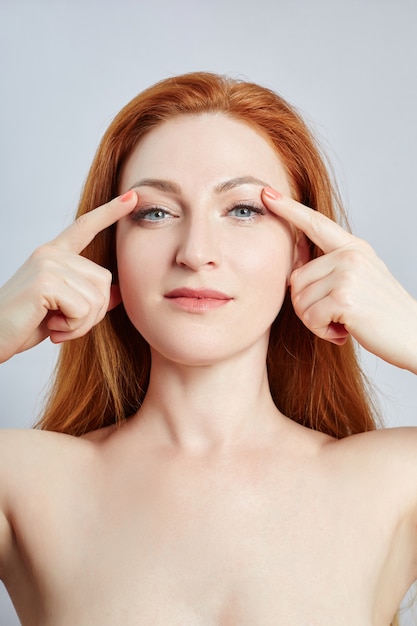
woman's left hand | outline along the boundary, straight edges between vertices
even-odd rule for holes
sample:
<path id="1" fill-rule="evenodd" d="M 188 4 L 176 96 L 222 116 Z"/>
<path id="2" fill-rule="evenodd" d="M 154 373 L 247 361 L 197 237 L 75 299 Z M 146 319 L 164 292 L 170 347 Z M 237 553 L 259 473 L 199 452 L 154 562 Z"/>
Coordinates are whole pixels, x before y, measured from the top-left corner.
<path id="1" fill-rule="evenodd" d="M 291 297 L 295 311 L 307 328 L 320 337 L 339 345 L 344 344 L 349 333 L 366 349 L 390 363 L 417 373 L 417 301 L 396 281 L 368 243 L 350 234 L 324 215 L 266 187 L 262 194 L 263 203 L 274 214 L 290 223 L 303 233 L 323 251 L 324 255 L 309 261 L 293 271 L 290 279 Z"/>

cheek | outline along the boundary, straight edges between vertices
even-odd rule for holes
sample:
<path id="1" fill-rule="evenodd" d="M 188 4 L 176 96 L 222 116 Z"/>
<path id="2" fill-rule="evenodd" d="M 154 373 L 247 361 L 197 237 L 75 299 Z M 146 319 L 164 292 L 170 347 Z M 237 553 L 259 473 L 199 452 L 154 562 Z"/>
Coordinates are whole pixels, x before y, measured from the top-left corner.
<path id="1" fill-rule="evenodd" d="M 255 290 L 254 294 L 258 303 L 266 309 L 271 309 L 275 310 L 277 314 L 282 304 L 289 282 L 289 268 L 288 257 L 281 255 L 275 255 L 268 258 L 259 270 L 254 278 Z"/>
<path id="2" fill-rule="evenodd" d="M 131 265 L 120 268 L 119 272 L 119 284 L 121 300 L 127 315 L 130 321 L 139 333 L 148 341 L 149 328 L 152 327 L 152 315 L 149 314 L 152 309 L 153 300 L 150 294 L 155 281 L 152 275 L 148 273 L 148 270 L 142 271 L 139 266 L 135 268 Z"/>
<path id="3" fill-rule="evenodd" d="M 156 278 L 153 273 L 153 269 L 157 268 L 158 264 L 147 262 L 147 257 L 145 247 L 135 245 L 123 238 L 118 239 L 117 252 L 118 279 L 122 300 L 129 317 L 132 311 L 139 307 L 143 299 L 143 294 L 147 291 L 149 283 L 155 282 Z"/>
<path id="4" fill-rule="evenodd" d="M 273 246 L 265 246 L 246 257 L 239 267 L 239 274 L 244 277 L 245 289 L 249 316 L 256 321 L 256 327 L 266 329 L 271 326 L 281 309 L 287 290 L 292 267 L 292 246 L 288 245 L 276 246 L 276 239 Z"/>
<path id="5" fill-rule="evenodd" d="M 236 254 L 236 258 L 241 260 L 241 266 L 240 270 L 243 275 L 250 276 L 253 282 L 258 284 L 260 290 L 264 291 L 267 285 L 281 287 L 285 289 L 289 283 L 289 279 L 293 268 L 294 244 L 292 234 L 288 231 L 281 230 L 277 232 L 271 232 L 253 247 L 249 247 L 240 254 Z"/>

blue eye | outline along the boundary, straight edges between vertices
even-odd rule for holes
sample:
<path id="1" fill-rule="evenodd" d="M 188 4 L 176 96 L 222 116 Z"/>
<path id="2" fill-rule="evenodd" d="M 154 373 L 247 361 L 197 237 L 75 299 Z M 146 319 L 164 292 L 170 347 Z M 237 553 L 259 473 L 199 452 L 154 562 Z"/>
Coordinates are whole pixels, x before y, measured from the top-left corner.
<path id="1" fill-rule="evenodd" d="M 170 213 L 169 213 L 164 209 L 156 207 L 151 207 L 136 211 L 132 216 L 133 221 L 139 221 L 160 222 L 168 217 L 172 217 Z"/>
<path id="2" fill-rule="evenodd" d="M 253 208 L 244 206 L 239 206 L 232 209 L 231 214 L 233 214 L 234 213 L 236 217 L 243 218 L 253 217 L 254 212 Z"/>
<path id="3" fill-rule="evenodd" d="M 259 207 L 247 203 L 243 203 L 235 206 L 227 212 L 228 214 L 236 218 L 240 221 L 249 221 L 255 219 L 259 215 L 265 215 L 267 211 Z"/>

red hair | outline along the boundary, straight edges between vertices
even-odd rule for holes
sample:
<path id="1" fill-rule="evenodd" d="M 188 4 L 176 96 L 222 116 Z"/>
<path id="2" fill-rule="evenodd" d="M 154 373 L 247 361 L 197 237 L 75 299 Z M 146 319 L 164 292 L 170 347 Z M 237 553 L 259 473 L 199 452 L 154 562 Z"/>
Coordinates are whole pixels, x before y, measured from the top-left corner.
<path id="1" fill-rule="evenodd" d="M 329 175 L 319 148 L 308 128 L 296 110 L 274 92 L 258 85 L 208 73 L 191 73 L 162 81 L 141 93 L 118 114 L 103 137 L 86 181 L 77 215 L 88 212 L 119 194 L 120 173 L 132 150 L 151 129 L 174 116 L 220 113 L 245 122 L 263 135 L 274 147 L 286 169 L 296 198 L 304 204 L 347 226 L 338 195 Z M 67 343 L 62 347 L 50 397 L 38 426 L 45 429 L 79 435 L 114 423 L 119 424 L 138 409 L 145 395 L 149 379 L 150 365 L 149 346 L 133 326 L 125 313 L 123 305 L 119 305 L 84 337 Z M 282 413 L 304 425 L 338 438 L 376 428 L 368 386 L 358 362 L 352 340 L 339 347 L 318 338 L 306 328 L 295 314 L 288 294 L 280 313 L 272 326 L 267 361 L 270 388 L 275 403 Z M 118 275 L 115 252 L 115 228 L 111 227 L 96 237 L 83 254 Z M 312 258 L 322 253 L 312 244 L 311 252 Z"/>
<path id="2" fill-rule="evenodd" d="M 209 113 L 221 113 L 246 123 L 259 132 L 272 144 L 285 166 L 296 197 L 303 203 L 334 219 L 342 214 L 339 200 L 318 147 L 306 125 L 296 111 L 276 93 L 258 85 L 208 73 L 192 73 L 161 81 L 138 95 L 117 115 L 102 139 L 85 184 L 78 212 L 81 215 L 108 201 L 119 193 L 119 179 L 124 163 L 140 140 L 153 128 L 174 116 Z M 39 423 L 41 428 L 78 435 L 114 423 L 119 423 L 138 409 L 146 392 L 149 378 L 150 362 L 149 346 L 133 326 L 121 304 L 84 337 L 64 344 L 61 351 L 54 384 L 43 416 Z M 358 363 L 352 341 L 339 347 L 318 338 L 305 327 L 295 314 L 288 295 L 280 313 L 272 326 L 267 361 L 271 393 L 278 408 L 287 416 L 306 426 L 329 434 L 338 438 L 375 428 L 367 387 Z M 83 254 L 117 275 L 115 252 L 115 228 L 111 227 L 96 237 Z M 313 257 L 321 253 L 312 244 L 311 253 Z"/>

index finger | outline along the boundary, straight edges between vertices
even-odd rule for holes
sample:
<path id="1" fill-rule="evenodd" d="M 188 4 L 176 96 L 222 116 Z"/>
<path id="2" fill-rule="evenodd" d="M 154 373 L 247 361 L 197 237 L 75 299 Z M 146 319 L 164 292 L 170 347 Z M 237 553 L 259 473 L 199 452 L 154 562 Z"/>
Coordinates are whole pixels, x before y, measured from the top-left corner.
<path id="1" fill-rule="evenodd" d="M 132 211 L 136 205 L 138 200 L 137 194 L 132 190 L 123 195 L 113 199 L 109 202 L 87 213 L 83 214 L 54 239 L 50 243 L 64 250 L 78 254 L 94 239 L 96 235 L 122 218 Z"/>
<path id="2" fill-rule="evenodd" d="M 263 199 L 265 206 L 275 214 L 289 222 L 301 231 L 326 254 L 336 249 L 351 243 L 354 237 L 325 215 L 302 204 L 288 196 L 284 196 L 269 187 L 265 187 L 262 192 Z"/>

